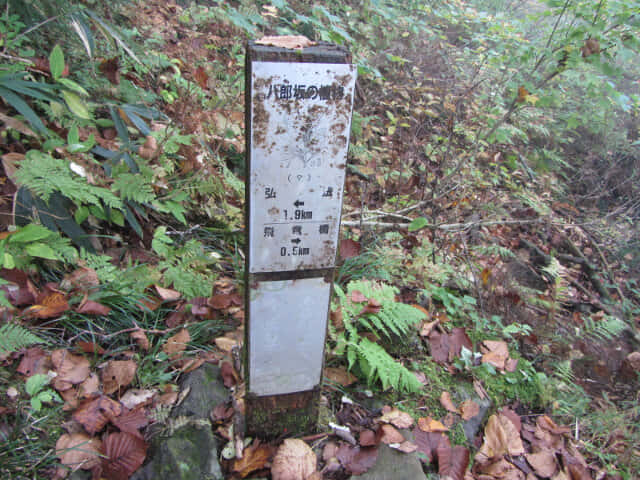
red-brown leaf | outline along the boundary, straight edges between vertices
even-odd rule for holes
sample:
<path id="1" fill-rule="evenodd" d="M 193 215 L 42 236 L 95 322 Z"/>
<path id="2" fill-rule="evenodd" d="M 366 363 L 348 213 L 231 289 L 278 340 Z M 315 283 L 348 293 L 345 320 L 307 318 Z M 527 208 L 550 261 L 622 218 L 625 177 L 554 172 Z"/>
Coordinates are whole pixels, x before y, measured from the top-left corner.
<path id="1" fill-rule="evenodd" d="M 353 447 L 347 444 L 343 444 L 335 455 L 347 472 L 356 475 L 361 475 L 375 465 L 377 459 L 378 451 L 377 447 Z"/>
<path id="2" fill-rule="evenodd" d="M 199 66 L 196 70 L 194 76 L 197 82 L 202 89 L 206 89 L 207 87 L 207 82 L 209 77 L 205 70 L 202 66 Z"/>
<path id="3" fill-rule="evenodd" d="M 140 429 L 148 425 L 150 420 L 146 415 L 144 408 L 137 408 L 132 410 L 113 419 L 112 423 L 123 432 L 130 433 L 141 438 Z"/>
<path id="4" fill-rule="evenodd" d="M 121 414 L 122 410 L 121 404 L 104 395 L 97 398 L 91 399 L 83 402 L 77 410 L 73 413 L 72 418 L 82 425 L 88 433 L 92 435 L 102 430 L 108 422 Z"/>
<path id="5" fill-rule="evenodd" d="M 361 251 L 361 245 L 360 243 L 350 239 L 341 239 L 339 249 L 340 256 L 343 261 L 349 258 L 351 258 L 359 255 Z"/>
<path id="6" fill-rule="evenodd" d="M 235 370 L 233 366 L 230 361 L 224 361 L 220 366 L 220 370 L 224 385 L 229 388 L 237 384 L 238 379 L 238 375 Z"/>
<path id="7" fill-rule="evenodd" d="M 463 446 L 457 445 L 452 448 L 444 446 L 438 447 L 437 452 L 439 475 L 443 478 L 447 477 L 453 480 L 464 480 L 465 473 L 469 462 L 469 450 Z"/>
<path id="8" fill-rule="evenodd" d="M 104 316 L 108 315 L 111 310 L 111 308 L 94 301 L 86 299 L 75 309 L 77 313 L 92 315 L 100 315 Z"/>
<path id="9" fill-rule="evenodd" d="M 106 458 L 102 461 L 103 476 L 108 480 L 126 480 L 141 466 L 145 459 L 148 446 L 143 440 L 127 432 L 111 433 L 105 440 L 103 445 Z"/>
<path id="10" fill-rule="evenodd" d="M 436 432 L 426 432 L 418 427 L 413 428 L 414 441 L 418 446 L 418 450 L 426 456 L 430 463 L 436 455 L 436 451 L 440 446 L 445 447 L 451 447 L 448 437 L 442 433 Z"/>
<path id="11" fill-rule="evenodd" d="M 114 58 L 104 60 L 99 66 L 99 69 L 110 82 L 115 85 L 119 85 L 120 81 L 119 74 L 119 57 L 112 57 Z"/>

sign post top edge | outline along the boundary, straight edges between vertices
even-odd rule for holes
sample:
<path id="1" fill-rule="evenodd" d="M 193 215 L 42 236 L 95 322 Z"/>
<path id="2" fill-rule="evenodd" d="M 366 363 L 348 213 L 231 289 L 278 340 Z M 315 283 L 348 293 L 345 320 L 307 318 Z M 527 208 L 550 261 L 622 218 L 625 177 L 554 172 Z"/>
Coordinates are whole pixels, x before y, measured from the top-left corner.
<path id="1" fill-rule="evenodd" d="M 249 41 L 247 45 L 247 52 L 249 61 L 281 62 L 300 63 L 322 63 L 345 64 L 351 63 L 351 55 L 347 47 L 327 42 L 318 42 L 314 45 L 299 49 L 292 49 L 268 45 L 263 45 L 255 43 L 255 41 Z"/>

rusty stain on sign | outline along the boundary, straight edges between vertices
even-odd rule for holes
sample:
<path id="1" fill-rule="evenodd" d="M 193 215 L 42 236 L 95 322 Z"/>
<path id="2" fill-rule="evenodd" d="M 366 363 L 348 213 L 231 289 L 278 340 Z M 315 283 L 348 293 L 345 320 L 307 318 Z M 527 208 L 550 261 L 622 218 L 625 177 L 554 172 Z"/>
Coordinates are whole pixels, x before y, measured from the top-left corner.
<path id="1" fill-rule="evenodd" d="M 268 62 L 252 62 L 250 101 L 251 135 L 249 185 L 250 204 L 249 273 L 330 268 L 334 266 L 339 226 L 355 79 L 355 67 L 349 64 L 331 64 Z"/>

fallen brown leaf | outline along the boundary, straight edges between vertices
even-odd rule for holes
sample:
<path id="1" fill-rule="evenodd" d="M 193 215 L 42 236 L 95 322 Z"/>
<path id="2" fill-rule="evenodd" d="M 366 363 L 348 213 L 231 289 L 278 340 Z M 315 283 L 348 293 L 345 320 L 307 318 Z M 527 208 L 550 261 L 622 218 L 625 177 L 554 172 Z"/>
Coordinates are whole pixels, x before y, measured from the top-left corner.
<path id="1" fill-rule="evenodd" d="M 182 296 L 181 293 L 175 290 L 161 287 L 157 284 L 153 284 L 155 289 L 161 299 L 166 302 L 170 302 L 179 300 Z"/>
<path id="2" fill-rule="evenodd" d="M 516 427 L 510 419 L 503 415 L 498 414 L 490 416 L 484 431 L 484 442 L 475 458 L 481 463 L 485 463 L 488 460 L 503 455 L 509 455 L 513 456 L 522 455 L 525 451 L 520 435 Z"/>
<path id="3" fill-rule="evenodd" d="M 120 432 L 108 435 L 104 441 L 104 452 L 106 457 L 102 461 L 102 468 L 103 476 L 108 480 L 126 480 L 141 466 L 145 459 L 148 446 L 145 441 L 136 436 L 126 432 Z"/>
<path id="4" fill-rule="evenodd" d="M 463 446 L 457 445 L 451 448 L 446 446 L 441 445 L 437 450 L 438 466 L 438 472 L 441 478 L 449 478 L 452 480 L 463 480 L 469 461 L 469 450 Z"/>
<path id="5" fill-rule="evenodd" d="M 107 366 L 101 371 L 101 377 L 103 384 L 103 389 L 104 393 L 109 394 L 116 392 L 122 387 L 126 387 L 134 380 L 137 369 L 137 364 L 131 360 L 125 360 L 121 361 L 113 360 L 108 362 Z"/>
<path id="6" fill-rule="evenodd" d="M 360 243 L 350 239 L 341 239 L 339 246 L 339 253 L 340 257 L 343 261 L 349 258 L 351 258 L 359 255 L 361 251 L 361 245 Z"/>
<path id="7" fill-rule="evenodd" d="M 57 375 L 51 384 L 56 390 L 61 391 L 71 388 L 71 386 L 84 382 L 90 373 L 90 365 L 88 360 L 82 356 L 72 354 L 68 351 L 63 349 L 56 349 L 51 354 L 51 361 Z"/>
<path id="8" fill-rule="evenodd" d="M 437 448 L 441 446 L 447 447 L 451 447 L 450 441 L 445 434 L 438 432 L 426 432 L 416 426 L 412 431 L 416 445 L 418 446 L 418 450 L 426 456 L 429 463 L 431 463 L 436 455 Z"/>
<path id="9" fill-rule="evenodd" d="M 57 317 L 70 309 L 69 305 L 64 295 L 58 292 L 52 292 L 38 302 L 39 303 L 25 309 L 24 314 L 30 317 L 34 317 L 40 319 L 45 319 Z"/>
<path id="10" fill-rule="evenodd" d="M 433 432 L 437 433 L 446 432 L 450 430 L 439 421 L 436 420 L 430 417 L 423 417 L 418 420 L 418 426 L 422 431 L 427 432 Z"/>
<path id="11" fill-rule="evenodd" d="M 343 444 L 336 453 L 336 457 L 348 473 L 355 475 L 360 475 L 364 473 L 374 466 L 376 462 L 378 454 L 378 449 L 375 447 L 354 447 L 347 444 Z"/>
<path id="12" fill-rule="evenodd" d="M 292 480 L 305 479 L 315 472 L 317 460 L 314 452 L 304 441 L 297 439 L 285 439 L 283 443 L 278 449 L 271 466 L 272 480 Z"/>
<path id="13" fill-rule="evenodd" d="M 460 406 L 460 412 L 463 420 L 469 420 L 479 414 L 480 407 L 474 400 L 468 399 L 463 402 Z"/>
<path id="14" fill-rule="evenodd" d="M 343 368 L 329 367 L 324 367 L 324 376 L 332 382 L 340 385 L 345 387 L 351 385 L 357 381 L 357 377 Z"/>
<path id="15" fill-rule="evenodd" d="M 76 309 L 77 314 L 78 313 L 90 315 L 98 315 L 105 316 L 109 314 L 111 310 L 111 308 L 94 301 L 90 300 L 86 297 Z"/>
<path id="16" fill-rule="evenodd" d="M 359 445 L 364 447 L 369 446 L 373 446 L 377 444 L 376 439 L 376 433 L 370 429 L 366 429 L 361 431 L 359 435 Z"/>
<path id="17" fill-rule="evenodd" d="M 185 350 L 187 345 L 191 338 L 189 333 L 187 329 L 183 328 L 179 332 L 167 339 L 166 343 L 162 346 L 162 350 L 171 357 L 177 355 Z"/>
<path id="18" fill-rule="evenodd" d="M 391 444 L 388 446 L 404 453 L 411 453 L 417 450 L 418 446 L 414 443 L 406 440 L 404 442 Z"/>
<path id="19" fill-rule="evenodd" d="M 122 405 L 104 395 L 96 398 L 87 400 L 81 403 L 77 410 L 73 413 L 72 418 L 84 427 L 87 432 L 92 435 L 102 430 L 107 423 L 112 419 L 120 415 L 122 411 Z"/>
<path id="20" fill-rule="evenodd" d="M 91 437 L 83 433 L 75 433 L 71 434 L 62 434 L 56 443 L 56 455 L 60 460 L 61 464 L 71 468 L 72 472 L 78 469 L 92 469 L 101 463 L 101 457 L 102 443 L 99 439 Z"/>
<path id="21" fill-rule="evenodd" d="M 443 407 L 448 411 L 454 413 L 460 413 L 459 409 L 455 406 L 452 400 L 449 392 L 445 391 L 443 391 L 440 397 L 440 402 Z"/>
<path id="22" fill-rule="evenodd" d="M 404 436 L 390 424 L 381 424 L 378 433 L 379 441 L 386 444 L 400 443 L 406 440 L 405 439 Z"/>
<path id="23" fill-rule="evenodd" d="M 387 406 L 383 408 L 382 413 L 384 414 L 378 419 L 384 423 L 389 423 L 393 425 L 398 428 L 404 429 L 409 428 L 415 423 L 411 415 L 396 408 L 391 408 Z"/>
<path id="24" fill-rule="evenodd" d="M 150 342 L 144 330 L 140 328 L 138 328 L 130 333 L 130 336 L 137 344 L 143 351 L 148 351 L 150 347 Z"/>
<path id="25" fill-rule="evenodd" d="M 553 452 L 546 450 L 535 453 L 528 453 L 524 455 L 529 464 L 534 470 L 537 475 L 544 478 L 548 478 L 553 476 L 557 469 L 557 465 L 555 455 Z"/>

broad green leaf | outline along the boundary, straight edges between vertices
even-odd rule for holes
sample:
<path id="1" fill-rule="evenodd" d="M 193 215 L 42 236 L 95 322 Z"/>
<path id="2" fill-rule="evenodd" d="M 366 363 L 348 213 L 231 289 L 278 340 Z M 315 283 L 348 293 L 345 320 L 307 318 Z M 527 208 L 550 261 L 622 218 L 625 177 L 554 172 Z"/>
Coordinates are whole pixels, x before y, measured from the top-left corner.
<path id="1" fill-rule="evenodd" d="M 124 216 L 121 211 L 114 209 L 112 209 L 110 213 L 110 218 L 112 222 L 119 226 L 124 226 Z"/>
<path id="2" fill-rule="evenodd" d="M 12 255 L 6 252 L 5 251 L 3 258 L 3 267 L 10 270 L 14 268 L 15 268 L 15 263 L 14 259 Z"/>
<path id="3" fill-rule="evenodd" d="M 424 217 L 418 217 L 411 222 L 408 227 L 408 232 L 413 232 L 421 229 L 428 225 L 428 220 Z"/>
<path id="4" fill-rule="evenodd" d="M 85 221 L 88 217 L 90 212 L 89 213 L 89 208 L 85 206 L 80 206 L 76 211 L 74 215 L 74 220 L 75 218 L 76 223 L 80 224 Z"/>
<path id="5" fill-rule="evenodd" d="M 25 384 L 25 391 L 29 396 L 33 396 L 40 392 L 44 386 L 48 385 L 51 379 L 45 374 L 35 374 L 28 378 Z"/>
<path id="6" fill-rule="evenodd" d="M 77 83 L 72 80 L 64 78 L 59 78 L 58 82 L 67 89 L 79 94 L 83 96 L 89 96 L 89 93 L 81 86 Z"/>
<path id="7" fill-rule="evenodd" d="M 42 243 L 34 243 L 26 246 L 25 250 L 30 256 L 35 257 L 43 258 L 53 260 L 58 260 L 58 257 L 53 249 L 47 245 Z"/>
<path id="8" fill-rule="evenodd" d="M 32 126 L 35 129 L 41 133 L 46 133 L 47 130 L 43 123 L 36 113 L 31 108 L 20 96 L 5 88 L 0 87 L 0 95 L 5 101 L 26 118 Z"/>
<path id="9" fill-rule="evenodd" d="M 81 100 L 79 96 L 67 90 L 63 90 L 62 93 L 67 105 L 71 111 L 73 113 L 79 117 L 85 119 L 90 119 L 91 117 L 88 109 L 85 103 Z"/>
<path id="10" fill-rule="evenodd" d="M 61 76 L 64 70 L 65 65 L 64 60 L 64 56 L 61 47 L 58 45 L 56 45 L 49 56 L 49 63 L 50 69 L 53 79 L 57 81 Z"/>
<path id="11" fill-rule="evenodd" d="M 9 237 L 9 243 L 22 243 L 35 242 L 49 237 L 53 234 L 50 230 L 42 226 L 35 224 L 29 224 L 24 227 Z"/>

